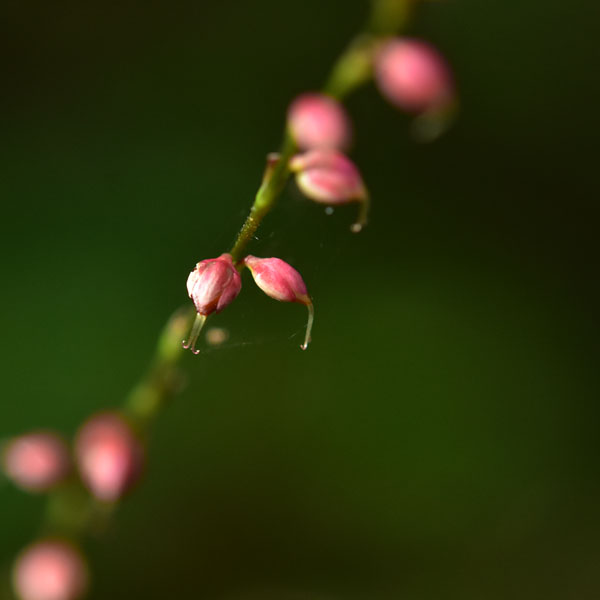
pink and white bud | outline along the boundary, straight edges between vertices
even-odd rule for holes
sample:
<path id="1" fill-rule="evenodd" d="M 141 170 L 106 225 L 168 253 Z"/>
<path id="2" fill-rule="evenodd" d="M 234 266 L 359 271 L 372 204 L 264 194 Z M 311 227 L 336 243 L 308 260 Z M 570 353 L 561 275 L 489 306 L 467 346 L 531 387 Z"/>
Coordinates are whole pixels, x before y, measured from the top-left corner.
<path id="1" fill-rule="evenodd" d="M 21 600 L 76 600 L 82 597 L 87 590 L 89 577 L 87 567 L 81 553 L 73 546 L 65 541 L 55 540 L 45 540 L 36 542 L 24 550 L 18 557 L 14 565 L 12 576 L 13 586 L 16 596 Z"/>
<path id="2" fill-rule="evenodd" d="M 300 190 L 309 198 L 317 202 L 332 205 L 338 205 L 353 202 L 361 202 L 361 209 L 358 220 L 352 227 L 352 231 L 359 232 L 366 223 L 369 200 L 368 193 L 358 168 L 347 156 L 335 150 L 314 150 L 293 157 L 290 162 L 290 169 L 296 173 L 296 182 Z"/>
<path id="3" fill-rule="evenodd" d="M 53 432 L 39 431 L 16 437 L 8 442 L 3 451 L 2 461 L 4 472 L 18 486 L 28 491 L 38 492 L 47 490 L 65 478 L 70 468 L 70 459 L 67 447 L 62 438 Z"/>
<path id="4" fill-rule="evenodd" d="M 286 302 L 295 302 L 306 305 L 309 312 L 305 340 L 301 348 L 306 349 L 310 340 L 314 314 L 314 308 L 301 275 L 291 265 L 278 258 L 259 258 L 249 255 L 244 260 L 244 264 L 249 268 L 256 283 L 262 291 L 275 300 Z"/>
<path id="5" fill-rule="evenodd" d="M 345 149 L 350 145 L 352 134 L 352 129 L 349 117 L 341 104 L 332 97 L 317 93 L 305 93 L 294 100 L 289 108 L 287 117 L 289 130 L 299 148 L 306 150 L 320 148 L 332 148 Z"/>
<path id="6" fill-rule="evenodd" d="M 454 98 L 454 87 L 450 70 L 445 60 L 435 48 L 426 42 L 409 38 L 394 38 L 385 43 L 378 51 L 375 61 L 375 78 L 381 93 L 392 103 L 408 112 L 419 113 L 432 110 L 438 111 L 450 105 Z"/>
<path id="7" fill-rule="evenodd" d="M 208 315 L 214 312 L 220 312 L 237 297 L 241 289 L 241 278 L 233 263 L 231 254 L 226 253 L 214 259 L 207 259 L 197 263 L 196 267 L 189 275 L 187 282 L 187 288 L 189 296 L 193 301 L 197 311 L 197 315 L 188 341 L 182 343 L 185 349 L 190 348 L 195 355 L 199 352 L 194 346 Z"/>
<path id="8" fill-rule="evenodd" d="M 118 500 L 137 480 L 141 472 L 144 460 L 143 446 L 126 421 L 116 413 L 102 413 L 91 417 L 80 429 L 75 440 L 75 454 L 81 478 L 92 494 L 101 501 L 112 502 Z"/>

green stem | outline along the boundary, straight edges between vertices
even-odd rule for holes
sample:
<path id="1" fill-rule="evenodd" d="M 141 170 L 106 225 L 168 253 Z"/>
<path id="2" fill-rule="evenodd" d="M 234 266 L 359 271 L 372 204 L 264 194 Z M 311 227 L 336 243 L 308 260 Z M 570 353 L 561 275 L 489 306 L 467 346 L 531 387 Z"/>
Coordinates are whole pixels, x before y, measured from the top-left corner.
<path id="1" fill-rule="evenodd" d="M 169 318 L 159 338 L 153 360 L 147 373 L 132 390 L 126 399 L 123 409 L 125 413 L 142 434 L 145 434 L 150 423 L 167 401 L 175 395 L 183 387 L 182 382 L 183 378 L 177 367 L 178 363 L 182 356 L 182 342 L 190 329 L 190 325 L 196 315 L 193 305 L 180 308 Z"/>
<path id="2" fill-rule="evenodd" d="M 286 132 L 279 159 L 272 171 L 267 174 L 256 195 L 255 200 L 230 252 L 234 263 L 240 260 L 246 247 L 253 237 L 265 216 L 271 211 L 284 188 L 290 176 L 289 161 L 297 150 L 297 146 L 288 132 Z"/>

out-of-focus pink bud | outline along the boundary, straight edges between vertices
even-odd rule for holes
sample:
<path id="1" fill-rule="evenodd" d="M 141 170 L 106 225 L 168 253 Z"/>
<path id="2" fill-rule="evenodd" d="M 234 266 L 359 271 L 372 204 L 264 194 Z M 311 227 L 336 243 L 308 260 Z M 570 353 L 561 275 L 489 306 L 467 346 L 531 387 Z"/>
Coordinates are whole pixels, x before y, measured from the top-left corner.
<path id="1" fill-rule="evenodd" d="M 259 258 L 249 255 L 244 260 L 244 264 L 249 268 L 256 283 L 262 291 L 275 300 L 286 302 L 296 302 L 306 305 L 309 313 L 305 338 L 302 349 L 306 349 L 311 337 L 311 332 L 314 316 L 314 308 L 301 275 L 289 264 L 278 258 Z"/>
<path id="2" fill-rule="evenodd" d="M 377 53 L 375 61 L 375 72 L 376 80 L 381 92 L 390 102 L 407 111 L 417 113 L 432 110 L 440 110 L 453 102 L 454 88 L 450 70 L 445 60 L 434 47 L 423 41 L 407 38 L 394 38 L 385 43 Z"/>
<path id="3" fill-rule="evenodd" d="M 75 453 L 78 467 L 82 480 L 94 496 L 103 501 L 109 502 L 116 501 L 137 480 L 143 464 L 144 454 L 142 444 L 126 421 L 116 413 L 102 413 L 92 416 L 80 429 L 75 440 Z"/>
<path id="4" fill-rule="evenodd" d="M 185 349 L 190 348 L 195 355 L 199 352 L 194 346 L 208 315 L 214 312 L 219 312 L 234 300 L 240 292 L 241 286 L 241 278 L 233 263 L 231 254 L 226 253 L 214 259 L 207 259 L 197 263 L 196 267 L 189 275 L 187 282 L 188 293 L 196 308 L 197 315 L 188 341 L 182 342 Z"/>
<path id="5" fill-rule="evenodd" d="M 296 98 L 289 107 L 288 114 L 288 126 L 291 134 L 299 147 L 304 150 L 320 148 L 332 148 L 345 149 L 349 146 L 351 139 L 351 124 L 345 110 L 341 104 L 331 97 L 323 94 L 315 93 L 306 93 Z"/>
<path id="6" fill-rule="evenodd" d="M 75 600 L 82 597 L 87 589 L 89 576 L 86 564 L 79 551 L 69 543 L 58 540 L 44 540 L 32 544 L 21 553 L 14 564 L 12 577 L 14 590 L 19 600 Z"/>
<path id="7" fill-rule="evenodd" d="M 38 431 L 20 436 L 8 442 L 3 451 L 2 462 L 5 473 L 20 487 L 29 491 L 45 491 L 63 479 L 68 473 L 70 466 L 70 458 L 65 442 L 55 433 L 43 431 Z"/>
<path id="8" fill-rule="evenodd" d="M 359 232 L 366 224 L 369 200 L 368 193 L 358 169 L 354 163 L 345 155 L 335 150 L 314 150 L 293 157 L 290 162 L 290 169 L 296 173 L 296 182 L 300 190 L 309 198 L 317 202 L 333 205 L 343 204 L 356 201 L 361 203 L 361 210 L 357 222 L 352 227 L 352 231 Z"/>

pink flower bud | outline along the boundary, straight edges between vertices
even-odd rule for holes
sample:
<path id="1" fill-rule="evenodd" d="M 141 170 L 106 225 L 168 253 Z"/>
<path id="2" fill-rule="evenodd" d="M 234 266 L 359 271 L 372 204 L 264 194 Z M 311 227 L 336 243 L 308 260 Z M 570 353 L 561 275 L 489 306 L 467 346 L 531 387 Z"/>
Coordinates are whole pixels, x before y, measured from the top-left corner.
<path id="1" fill-rule="evenodd" d="M 355 201 L 361 203 L 361 210 L 358 221 L 352 226 L 352 230 L 356 232 L 361 230 L 366 223 L 368 208 L 368 194 L 358 168 L 346 155 L 334 150 L 314 150 L 293 157 L 290 162 L 290 169 L 296 173 L 296 182 L 300 190 L 309 198 L 317 202 L 336 205 L 343 204 Z"/>
<path id="2" fill-rule="evenodd" d="M 101 413 L 90 418 L 79 430 L 75 443 L 75 453 L 81 478 L 94 496 L 103 501 L 109 502 L 116 501 L 137 479 L 141 471 L 144 455 L 142 444 L 136 437 L 131 428 L 121 416 L 115 413 Z"/>
<path id="3" fill-rule="evenodd" d="M 349 146 L 351 139 L 351 124 L 345 110 L 341 104 L 329 96 L 317 93 L 306 93 L 296 98 L 289 107 L 288 114 L 288 125 L 291 135 L 301 149 L 334 148 L 344 149 Z"/>
<path id="4" fill-rule="evenodd" d="M 301 275 L 289 264 L 278 258 L 259 258 L 249 255 L 244 260 L 244 264 L 249 268 L 256 283 L 262 291 L 275 300 L 286 302 L 296 302 L 306 305 L 309 313 L 305 339 L 301 349 L 306 349 L 309 343 L 314 315 L 314 308 Z"/>
<path id="5" fill-rule="evenodd" d="M 241 278 L 233 263 L 231 255 L 226 253 L 214 259 L 207 259 L 197 263 L 196 267 L 189 275 L 187 282 L 188 293 L 196 308 L 197 315 L 188 341 L 182 344 L 185 349 L 190 348 L 195 355 L 200 351 L 195 348 L 196 341 L 208 315 L 214 312 L 219 312 L 234 300 L 240 292 L 241 286 Z"/>
<path id="6" fill-rule="evenodd" d="M 4 449 L 2 460 L 4 471 L 18 486 L 29 491 L 45 491 L 63 479 L 68 473 L 70 466 L 69 454 L 65 442 L 58 435 L 51 432 L 40 431 L 27 434 L 11 440 Z"/>
<path id="7" fill-rule="evenodd" d="M 87 589 L 89 576 L 85 562 L 78 550 L 69 543 L 58 540 L 43 540 L 35 543 L 27 548 L 20 554 L 15 563 L 12 576 L 15 593 L 22 600 L 75 600 L 82 597 Z"/>
<path id="8" fill-rule="evenodd" d="M 425 42 L 408 38 L 396 38 L 387 42 L 380 48 L 375 61 L 375 70 L 376 80 L 381 92 L 390 102 L 407 111 L 418 113 L 431 110 L 438 110 L 451 103 L 454 95 L 452 79 L 447 63 L 435 48 Z"/>

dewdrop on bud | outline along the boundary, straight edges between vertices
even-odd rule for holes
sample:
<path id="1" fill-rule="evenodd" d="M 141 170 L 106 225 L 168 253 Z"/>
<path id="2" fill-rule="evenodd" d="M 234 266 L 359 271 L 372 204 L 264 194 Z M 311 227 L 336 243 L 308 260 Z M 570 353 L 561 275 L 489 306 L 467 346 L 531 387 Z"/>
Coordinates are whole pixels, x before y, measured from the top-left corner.
<path id="1" fill-rule="evenodd" d="M 7 443 L 2 454 L 2 464 L 5 474 L 18 486 L 28 491 L 39 492 L 47 490 L 65 478 L 70 468 L 69 452 L 63 439 L 56 434 L 51 432 L 40 431 L 30 433 L 14 438 Z"/>
<path id="2" fill-rule="evenodd" d="M 219 312 L 234 300 L 240 292 L 241 286 L 241 278 L 233 263 L 231 255 L 226 253 L 214 259 L 207 259 L 197 263 L 196 267 L 189 275 L 187 283 L 188 296 L 193 300 L 197 313 L 188 341 L 183 342 L 183 349 L 190 349 L 195 354 L 200 353 L 195 347 L 196 342 L 208 315 L 214 312 Z"/>
<path id="3" fill-rule="evenodd" d="M 256 283 L 260 289 L 273 299 L 285 302 L 295 302 L 305 305 L 308 310 L 308 318 L 305 339 L 301 349 L 306 349 L 311 339 L 311 332 L 314 316 L 314 308 L 301 275 L 289 264 L 278 258 L 259 258 L 249 255 L 244 260 L 244 264 L 249 268 Z"/>
<path id="4" fill-rule="evenodd" d="M 35 543 L 23 550 L 17 559 L 13 567 L 12 578 L 13 586 L 16 596 L 21 600 L 76 600 L 82 597 L 87 590 L 89 577 L 87 567 L 81 554 L 75 547 L 65 541 L 57 540 L 43 540 Z"/>
<path id="5" fill-rule="evenodd" d="M 290 169 L 296 173 L 296 182 L 300 190 L 310 199 L 320 203 L 335 205 L 345 204 L 351 202 L 359 202 L 361 207 L 357 221 L 351 228 L 353 232 L 359 232 L 366 224 L 369 205 L 369 196 L 359 171 L 355 164 L 345 155 L 335 150 L 315 150 L 293 156 L 290 162 Z"/>
<path id="6" fill-rule="evenodd" d="M 343 106 L 337 101 L 329 96 L 317 93 L 306 93 L 296 98 L 289 107 L 287 118 L 289 130 L 299 148 L 304 150 L 320 148 L 333 148 L 346 149 L 349 145 L 352 138 L 350 121 Z"/>
<path id="7" fill-rule="evenodd" d="M 391 103 L 409 112 L 420 113 L 427 111 L 442 111 L 454 102 L 454 87 L 450 70 L 445 60 L 435 48 L 426 42 L 409 38 L 394 38 L 383 44 L 376 55 L 375 64 L 375 73 L 376 81 L 381 92 Z"/>
<path id="8" fill-rule="evenodd" d="M 102 413 L 91 417 L 80 429 L 75 440 L 75 454 L 81 478 L 92 494 L 101 501 L 112 502 L 120 498 L 137 479 L 141 471 L 144 455 L 142 445 L 126 421 L 116 413 Z"/>

